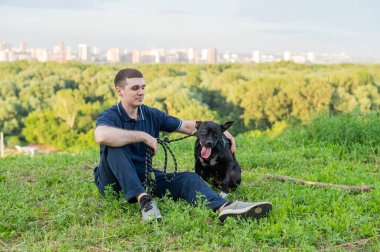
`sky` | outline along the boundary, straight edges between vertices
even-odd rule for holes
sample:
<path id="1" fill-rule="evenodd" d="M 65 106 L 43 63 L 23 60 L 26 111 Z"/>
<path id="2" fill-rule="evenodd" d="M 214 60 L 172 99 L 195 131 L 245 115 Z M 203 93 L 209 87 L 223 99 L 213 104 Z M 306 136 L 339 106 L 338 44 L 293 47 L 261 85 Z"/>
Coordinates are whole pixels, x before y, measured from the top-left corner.
<path id="1" fill-rule="evenodd" d="M 22 41 L 26 42 L 28 47 L 43 47 L 50 48 L 62 42 L 73 47 L 83 43 L 103 49 L 115 47 L 131 50 L 137 50 L 159 48 L 169 49 L 174 48 L 217 48 L 219 52 L 250 53 L 254 50 L 270 53 L 288 51 L 296 53 L 312 51 L 317 52 L 336 53 L 345 52 L 351 56 L 380 58 L 380 0 L 322 0 L 314 1 L 308 0 L 197 0 L 188 1 L 172 0 L 49 0 L 0 0 L 0 41 L 4 41 L 16 46 Z"/>

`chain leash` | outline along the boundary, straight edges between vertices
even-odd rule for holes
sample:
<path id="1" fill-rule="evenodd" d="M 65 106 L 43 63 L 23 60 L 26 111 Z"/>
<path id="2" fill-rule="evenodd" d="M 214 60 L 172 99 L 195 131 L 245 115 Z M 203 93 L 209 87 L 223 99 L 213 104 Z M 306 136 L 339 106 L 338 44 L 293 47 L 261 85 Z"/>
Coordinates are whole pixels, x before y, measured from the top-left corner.
<path id="1" fill-rule="evenodd" d="M 166 136 L 165 135 L 164 139 L 157 138 L 157 142 L 163 147 L 164 153 L 164 169 L 163 171 L 165 175 L 165 179 L 169 184 L 173 181 L 175 177 L 178 172 L 178 168 L 177 161 L 173 152 L 169 146 L 169 143 L 182 140 L 190 137 L 195 135 L 195 131 L 193 134 L 178 138 L 174 139 L 170 139 Z M 152 195 L 157 186 L 156 181 L 155 175 L 152 167 L 153 151 L 153 149 L 148 146 L 147 149 L 145 159 L 145 180 L 146 192 L 151 195 Z M 174 172 L 170 179 L 168 178 L 167 173 L 168 156 L 167 152 L 169 151 L 174 163 Z"/>

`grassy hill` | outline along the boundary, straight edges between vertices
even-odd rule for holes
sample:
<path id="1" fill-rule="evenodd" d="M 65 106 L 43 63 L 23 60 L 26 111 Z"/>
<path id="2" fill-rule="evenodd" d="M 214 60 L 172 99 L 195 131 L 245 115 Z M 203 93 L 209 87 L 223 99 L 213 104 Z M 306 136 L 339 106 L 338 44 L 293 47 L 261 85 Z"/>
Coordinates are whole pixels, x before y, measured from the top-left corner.
<path id="1" fill-rule="evenodd" d="M 93 168 L 98 162 L 97 150 L 88 150 L 77 153 L 69 153 L 29 156 L 9 156 L 0 160 L 0 250 L 46 251 L 59 251 L 76 250 L 99 251 L 120 250 L 127 251 L 184 250 L 211 251 L 294 250 L 325 250 L 329 251 L 350 250 L 380 250 L 380 150 L 377 130 L 379 117 L 343 116 L 337 119 L 325 117 L 317 120 L 311 125 L 274 136 L 269 132 L 261 135 L 249 134 L 237 136 L 237 157 L 241 164 L 243 172 L 243 180 L 239 189 L 228 197 L 232 200 L 269 201 L 275 206 L 269 217 L 258 222 L 227 219 L 224 224 L 218 222 L 215 213 L 202 206 L 194 207 L 182 201 L 175 203 L 170 198 L 157 199 L 163 218 L 161 223 L 146 224 L 142 222 L 138 205 L 126 203 L 123 198 L 109 192 L 105 198 L 101 197 L 93 181 Z M 267 174 L 289 176 L 305 180 L 348 185 L 367 185 L 375 187 L 369 192 L 357 192 L 329 187 L 321 188 L 268 179 Z M 192 151 L 194 138 L 172 143 L 181 170 L 193 171 Z M 153 162 L 155 166 L 162 168 L 162 148 Z"/>

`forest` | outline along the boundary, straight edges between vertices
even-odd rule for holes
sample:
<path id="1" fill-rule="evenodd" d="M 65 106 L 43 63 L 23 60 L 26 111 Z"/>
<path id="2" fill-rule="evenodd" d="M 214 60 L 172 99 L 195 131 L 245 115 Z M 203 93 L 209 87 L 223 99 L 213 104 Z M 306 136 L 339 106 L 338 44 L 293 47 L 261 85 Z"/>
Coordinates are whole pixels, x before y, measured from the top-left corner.
<path id="1" fill-rule="evenodd" d="M 145 104 L 159 108 L 169 114 L 184 120 L 213 120 L 219 122 L 231 120 L 236 122 L 230 131 L 235 134 L 263 131 L 272 129 L 278 125 L 282 127 L 290 127 L 309 123 L 315 115 L 324 114 L 335 115 L 347 112 L 357 112 L 361 114 L 380 112 L 380 65 L 360 65 L 352 64 L 330 65 L 306 65 L 284 62 L 261 64 L 202 64 L 198 65 L 186 64 L 119 65 L 119 66 L 84 64 L 73 62 L 62 64 L 51 62 L 46 63 L 19 61 L 0 64 L 0 131 L 4 132 L 6 144 L 9 148 L 16 145 L 42 145 L 61 150 L 76 150 L 96 146 L 93 137 L 93 131 L 97 117 L 101 111 L 117 103 L 113 81 L 118 70 L 127 67 L 134 67 L 142 71 L 147 84 L 145 95 Z"/>

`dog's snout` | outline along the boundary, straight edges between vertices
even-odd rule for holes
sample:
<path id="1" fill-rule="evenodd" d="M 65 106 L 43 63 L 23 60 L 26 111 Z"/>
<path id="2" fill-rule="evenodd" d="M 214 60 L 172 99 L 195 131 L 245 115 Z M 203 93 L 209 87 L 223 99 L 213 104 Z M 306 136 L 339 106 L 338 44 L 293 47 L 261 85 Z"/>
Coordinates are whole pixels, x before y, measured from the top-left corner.
<path id="1" fill-rule="evenodd" d="M 206 143 L 206 147 L 210 147 L 211 148 L 213 144 L 213 142 L 211 141 L 207 141 Z"/>

